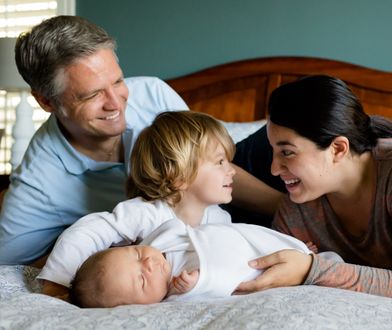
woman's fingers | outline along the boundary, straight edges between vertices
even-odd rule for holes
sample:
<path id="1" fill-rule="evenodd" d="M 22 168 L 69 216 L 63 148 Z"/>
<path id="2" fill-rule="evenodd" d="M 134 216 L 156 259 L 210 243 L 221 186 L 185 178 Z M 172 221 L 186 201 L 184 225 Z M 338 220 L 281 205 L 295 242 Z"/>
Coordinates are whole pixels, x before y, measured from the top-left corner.
<path id="1" fill-rule="evenodd" d="M 310 269 L 312 262 L 312 257 L 296 250 L 282 250 L 267 256 L 256 259 L 249 262 L 250 266 L 257 269 L 264 269 L 264 272 L 254 280 L 241 283 L 237 289 L 237 293 L 246 293 L 264 290 L 270 288 L 284 286 L 299 285 L 304 281 Z"/>

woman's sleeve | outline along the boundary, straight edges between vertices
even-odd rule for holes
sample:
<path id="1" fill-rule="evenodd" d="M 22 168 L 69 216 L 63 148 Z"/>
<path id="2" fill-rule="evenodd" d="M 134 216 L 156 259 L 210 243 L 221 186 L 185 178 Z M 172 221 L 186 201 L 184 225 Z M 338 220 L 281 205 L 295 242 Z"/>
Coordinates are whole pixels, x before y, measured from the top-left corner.
<path id="1" fill-rule="evenodd" d="M 324 259 L 324 258 L 318 255 L 314 255 L 312 266 L 307 278 L 304 283 L 307 285 L 316 285 L 350 290 L 383 296 L 392 297 L 392 270 L 371 267 L 351 264 Z"/>

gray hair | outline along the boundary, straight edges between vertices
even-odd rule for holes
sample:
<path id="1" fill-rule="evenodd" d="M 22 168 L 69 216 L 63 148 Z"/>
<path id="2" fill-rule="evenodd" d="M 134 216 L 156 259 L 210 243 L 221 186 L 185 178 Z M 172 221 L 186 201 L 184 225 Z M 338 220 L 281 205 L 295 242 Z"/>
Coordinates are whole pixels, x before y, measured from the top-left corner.
<path id="1" fill-rule="evenodd" d="M 81 17 L 73 16 L 58 16 L 48 19 L 37 25 L 29 32 L 22 33 L 17 40 L 15 48 L 15 59 L 19 72 L 27 83 L 28 83 L 33 91 L 47 99 L 53 101 L 57 106 L 61 106 L 60 96 L 65 88 L 63 72 L 66 67 L 79 59 L 89 56 L 101 49 L 110 49 L 115 51 L 116 45 L 115 41 L 105 30 Z"/>

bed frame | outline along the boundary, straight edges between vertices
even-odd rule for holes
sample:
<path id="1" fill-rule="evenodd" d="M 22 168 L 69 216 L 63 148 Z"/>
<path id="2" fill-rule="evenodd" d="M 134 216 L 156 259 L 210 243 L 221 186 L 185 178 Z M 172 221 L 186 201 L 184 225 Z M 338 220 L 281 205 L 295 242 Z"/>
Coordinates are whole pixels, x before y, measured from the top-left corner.
<path id="1" fill-rule="evenodd" d="M 306 75 L 317 74 L 325 74 L 337 77 L 345 81 L 360 99 L 367 113 L 381 115 L 392 118 L 392 72 L 386 72 L 367 68 L 343 62 L 319 58 L 301 57 L 271 57 L 239 61 L 217 66 L 174 79 L 167 80 L 168 84 L 177 91 L 192 110 L 209 113 L 215 117 L 230 122 L 247 122 L 266 118 L 268 97 L 274 89 L 285 83 Z M 8 175 L 0 175 L 0 191 L 8 187 Z"/>
<path id="2" fill-rule="evenodd" d="M 271 57 L 239 61 L 217 66 L 178 78 L 167 80 L 168 84 L 178 92 L 192 110 L 205 112 L 226 121 L 251 121 L 266 118 L 268 98 L 271 92 L 280 85 L 297 79 L 303 76 L 317 74 L 325 74 L 337 77 L 345 81 L 359 98 L 368 114 L 377 114 L 392 118 L 392 72 L 385 72 L 338 61 L 318 58 L 300 57 Z"/>

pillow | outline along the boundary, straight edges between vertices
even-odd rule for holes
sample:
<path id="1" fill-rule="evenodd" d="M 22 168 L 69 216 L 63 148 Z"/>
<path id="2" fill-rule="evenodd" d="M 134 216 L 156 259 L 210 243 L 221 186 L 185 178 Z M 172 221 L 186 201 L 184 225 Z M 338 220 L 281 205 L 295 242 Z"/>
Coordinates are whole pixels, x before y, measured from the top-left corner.
<path id="1" fill-rule="evenodd" d="M 235 143 L 236 143 L 244 139 L 259 129 L 266 124 L 266 120 L 264 119 L 262 120 L 255 121 L 249 122 L 227 122 L 221 121 L 221 122 L 225 127 L 228 131 L 234 142 Z"/>

